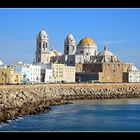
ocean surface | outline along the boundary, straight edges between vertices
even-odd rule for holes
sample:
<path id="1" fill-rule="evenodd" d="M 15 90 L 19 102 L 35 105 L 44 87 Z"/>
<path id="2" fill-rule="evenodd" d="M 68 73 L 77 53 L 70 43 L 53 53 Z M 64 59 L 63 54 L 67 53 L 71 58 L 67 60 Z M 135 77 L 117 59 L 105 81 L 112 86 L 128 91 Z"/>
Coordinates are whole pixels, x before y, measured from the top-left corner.
<path id="1" fill-rule="evenodd" d="M 11 120 L 7 123 L 0 124 L 0 131 L 30 131 L 28 132 L 35 131 L 60 131 L 113 131 L 140 131 L 140 99 L 107 99 L 103 100 L 87 100 L 73 101 L 73 104 L 64 105 L 58 106 L 52 106 L 52 110 L 51 110 L 47 112 L 35 115 L 28 116 L 14 120 Z"/>

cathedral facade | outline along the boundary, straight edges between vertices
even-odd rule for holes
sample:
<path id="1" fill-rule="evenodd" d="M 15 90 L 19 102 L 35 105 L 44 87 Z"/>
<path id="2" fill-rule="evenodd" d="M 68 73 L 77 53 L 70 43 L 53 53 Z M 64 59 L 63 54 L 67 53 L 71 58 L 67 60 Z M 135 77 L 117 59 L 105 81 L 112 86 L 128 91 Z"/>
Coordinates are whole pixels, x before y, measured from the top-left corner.
<path id="1" fill-rule="evenodd" d="M 64 39 L 64 54 L 61 53 L 56 50 L 49 50 L 49 40 L 48 35 L 45 30 L 41 30 L 38 35 L 36 39 L 36 52 L 35 63 L 54 63 L 56 62 L 64 64 L 70 66 L 75 66 L 75 64 L 81 64 L 99 62 L 120 62 L 120 61 L 117 56 L 112 53 L 107 49 L 107 45 L 105 45 L 104 50 L 98 53 L 97 50 L 97 45 L 95 41 L 93 39 L 85 37 L 86 38 L 81 39 L 78 45 L 74 37 L 71 33 L 67 35 L 66 39 Z"/>

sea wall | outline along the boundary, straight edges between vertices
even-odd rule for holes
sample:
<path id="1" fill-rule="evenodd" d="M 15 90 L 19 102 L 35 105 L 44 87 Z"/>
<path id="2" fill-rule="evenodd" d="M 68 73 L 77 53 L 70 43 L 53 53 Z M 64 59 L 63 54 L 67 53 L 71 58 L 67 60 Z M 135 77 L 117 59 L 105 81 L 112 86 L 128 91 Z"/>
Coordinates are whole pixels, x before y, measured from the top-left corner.
<path id="1" fill-rule="evenodd" d="M 137 83 L 131 84 L 125 84 L 113 83 L 111 84 L 49 84 L 27 85 L 10 85 L 0 86 L 0 122 L 5 122 L 10 119 L 15 119 L 15 118 L 20 116 L 36 114 L 40 112 L 48 111 L 52 105 L 57 105 L 66 104 L 70 103 L 71 100 L 94 99 L 107 99 L 128 98 L 139 98 L 140 96 L 140 84 L 135 84 Z"/>

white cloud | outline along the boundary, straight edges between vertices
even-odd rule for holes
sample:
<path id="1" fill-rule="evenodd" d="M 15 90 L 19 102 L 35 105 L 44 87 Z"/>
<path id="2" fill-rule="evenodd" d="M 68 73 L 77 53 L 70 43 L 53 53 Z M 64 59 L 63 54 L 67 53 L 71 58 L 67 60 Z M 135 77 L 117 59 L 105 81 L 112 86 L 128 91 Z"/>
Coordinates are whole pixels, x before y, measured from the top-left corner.
<path id="1" fill-rule="evenodd" d="M 119 44 L 124 42 L 128 42 L 128 40 L 111 40 L 109 41 L 105 40 L 107 41 L 103 41 L 96 43 L 99 45 L 104 45 L 105 43 L 110 44 Z"/>

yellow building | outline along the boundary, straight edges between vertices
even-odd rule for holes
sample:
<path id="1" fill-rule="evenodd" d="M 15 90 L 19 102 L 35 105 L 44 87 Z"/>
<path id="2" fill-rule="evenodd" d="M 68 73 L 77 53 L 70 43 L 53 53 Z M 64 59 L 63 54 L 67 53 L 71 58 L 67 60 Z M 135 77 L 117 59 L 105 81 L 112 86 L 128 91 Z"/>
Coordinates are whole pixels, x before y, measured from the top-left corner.
<path id="1" fill-rule="evenodd" d="M 63 74 L 64 64 L 60 64 L 54 63 L 52 65 L 52 82 L 56 83 L 61 82 L 65 79 L 63 79 Z"/>
<path id="2" fill-rule="evenodd" d="M 0 68 L 0 84 L 17 84 L 21 83 L 21 74 L 19 73 L 17 73 L 14 71 L 15 70 L 9 67 L 7 68 Z"/>
<path id="3" fill-rule="evenodd" d="M 75 82 L 75 67 L 69 66 L 65 66 L 64 64 L 52 63 L 52 82 L 56 83 L 63 82 Z"/>

